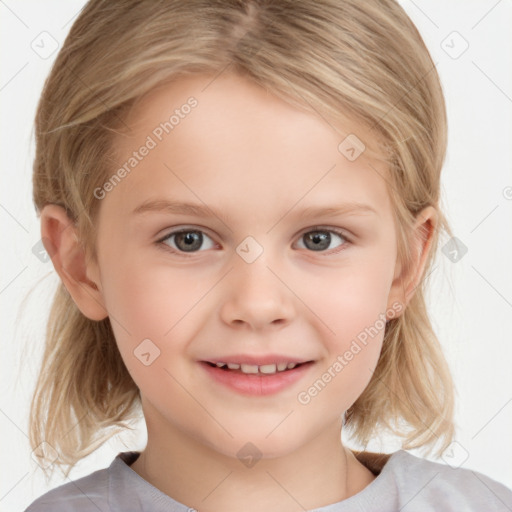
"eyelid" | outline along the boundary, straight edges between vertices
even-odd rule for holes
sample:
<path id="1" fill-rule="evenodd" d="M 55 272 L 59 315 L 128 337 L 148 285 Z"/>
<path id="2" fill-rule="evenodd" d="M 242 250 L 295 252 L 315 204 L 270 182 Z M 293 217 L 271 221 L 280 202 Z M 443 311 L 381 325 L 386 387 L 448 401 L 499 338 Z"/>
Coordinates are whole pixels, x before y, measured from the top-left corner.
<path id="1" fill-rule="evenodd" d="M 215 237 L 209 234 L 209 230 L 201 226 L 183 225 L 173 227 L 163 236 L 156 240 L 157 245 L 167 251 L 186 257 L 192 257 L 195 255 L 206 251 L 197 251 L 189 253 L 182 251 L 177 251 L 163 242 L 167 239 L 182 232 L 197 231 L 205 235 L 215 243 Z M 303 229 L 298 234 L 294 235 L 294 239 L 299 238 L 308 232 L 319 231 L 331 232 L 343 238 L 345 242 L 340 248 L 329 251 L 320 251 L 319 254 L 335 254 L 343 249 L 347 245 L 353 243 L 353 235 L 345 229 L 333 226 L 321 225 L 315 225 Z"/>
<path id="2" fill-rule="evenodd" d="M 299 236 L 312 231 L 326 231 L 333 232 L 346 239 L 347 241 L 352 242 L 352 234 L 346 229 L 333 226 L 323 225 L 316 225 L 307 228 L 299 232 L 298 236 Z"/>
<path id="3" fill-rule="evenodd" d="M 166 246 L 167 249 L 174 252 L 178 252 L 186 256 L 191 256 L 205 251 L 199 251 L 188 253 L 180 251 L 177 251 L 163 242 L 173 236 L 179 234 L 183 232 L 189 232 L 196 231 L 201 233 L 207 236 L 215 245 L 219 245 L 218 244 L 215 239 L 216 237 L 212 236 L 207 228 L 196 226 L 180 225 L 170 229 L 166 234 L 158 238 L 155 242 L 158 246 Z"/>
<path id="4" fill-rule="evenodd" d="M 160 242 L 175 234 L 179 234 L 181 232 L 197 231 L 207 235 L 211 239 L 215 238 L 211 233 L 208 228 L 202 226 L 186 225 L 179 225 L 169 228 L 168 227 L 169 231 L 166 230 L 166 234 L 162 235 L 155 241 Z"/>
<path id="5" fill-rule="evenodd" d="M 347 237 L 349 239 L 354 236 L 352 233 L 345 228 L 341 228 L 336 226 L 322 225 L 313 225 L 302 230 L 298 232 L 295 236 L 306 233 L 312 231 L 319 230 L 332 231 Z M 200 231 L 206 234 L 212 239 L 212 233 L 206 228 L 202 226 L 186 225 L 179 225 L 174 228 L 169 228 L 170 230 L 167 234 L 162 236 L 160 240 L 164 239 L 173 234 L 184 231 Z"/>

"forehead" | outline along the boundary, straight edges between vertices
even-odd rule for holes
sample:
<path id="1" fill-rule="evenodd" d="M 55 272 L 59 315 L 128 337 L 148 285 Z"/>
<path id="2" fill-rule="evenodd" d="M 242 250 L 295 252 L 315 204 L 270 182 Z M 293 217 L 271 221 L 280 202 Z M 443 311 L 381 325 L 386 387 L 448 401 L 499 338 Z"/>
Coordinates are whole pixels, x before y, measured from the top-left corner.
<path id="1" fill-rule="evenodd" d="M 381 163 L 362 154 L 351 162 L 340 150 L 340 144 L 349 132 L 362 141 L 368 140 L 368 133 L 356 125 L 337 132 L 320 116 L 293 106 L 251 81 L 238 75 L 226 73 L 216 77 L 209 75 L 196 75 L 178 79 L 154 90 L 136 103 L 124 120 L 130 131 L 116 137 L 115 146 L 119 167 L 135 157 L 134 165 L 107 199 L 125 212 L 147 199 L 168 197 L 215 203 L 228 207 L 242 204 L 254 211 L 274 205 L 280 209 L 302 202 L 306 203 L 356 201 L 371 203 L 380 212 L 389 212 L 390 205 L 386 185 L 387 168 Z M 151 147 L 142 158 L 139 150 L 144 146 Z"/>

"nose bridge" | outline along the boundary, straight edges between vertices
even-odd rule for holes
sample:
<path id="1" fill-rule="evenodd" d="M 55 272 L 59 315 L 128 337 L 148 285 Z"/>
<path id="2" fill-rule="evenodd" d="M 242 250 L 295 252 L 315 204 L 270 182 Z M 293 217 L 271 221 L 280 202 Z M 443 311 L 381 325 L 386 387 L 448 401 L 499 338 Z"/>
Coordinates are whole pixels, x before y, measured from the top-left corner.
<path id="1" fill-rule="evenodd" d="M 282 265 L 277 265 L 272 251 L 266 249 L 250 235 L 237 246 L 233 261 L 233 266 L 227 289 L 222 299 L 221 313 L 225 322 L 232 324 L 248 323 L 253 327 L 262 327 L 276 323 L 288 322 L 293 316 L 293 295 L 283 282 L 285 278 L 279 275 L 283 270 L 276 271 L 273 267 L 282 269 Z"/>

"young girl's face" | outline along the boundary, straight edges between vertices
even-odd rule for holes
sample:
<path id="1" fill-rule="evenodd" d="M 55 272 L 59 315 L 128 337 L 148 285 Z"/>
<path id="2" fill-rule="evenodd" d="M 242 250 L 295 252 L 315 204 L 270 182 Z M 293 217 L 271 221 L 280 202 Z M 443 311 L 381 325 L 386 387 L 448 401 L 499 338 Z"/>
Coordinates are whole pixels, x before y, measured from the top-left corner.
<path id="1" fill-rule="evenodd" d="M 386 317 L 398 316 L 402 291 L 398 276 L 396 237 L 386 183 L 387 168 L 361 154 L 337 148 L 343 140 L 322 117 L 300 111 L 243 78 L 224 73 L 216 78 L 196 75 L 157 89 L 141 101 L 125 120 L 132 132 L 117 138 L 118 168 L 127 163 L 124 171 L 95 193 L 101 202 L 98 225 L 98 266 L 88 270 L 99 287 L 123 360 L 141 392 L 149 436 L 167 440 L 171 434 L 183 436 L 233 458 L 242 447 L 272 457 L 292 452 L 327 431 L 339 436 L 340 418 L 366 388 L 379 357 Z M 243 363 L 245 371 L 260 371 L 260 375 L 244 375 L 241 371 L 212 368 L 216 362 Z M 283 368 L 277 363 L 307 363 L 281 373 L 262 375 Z M 347 204 L 367 206 L 343 212 Z M 366 133 L 353 131 L 364 143 Z"/>

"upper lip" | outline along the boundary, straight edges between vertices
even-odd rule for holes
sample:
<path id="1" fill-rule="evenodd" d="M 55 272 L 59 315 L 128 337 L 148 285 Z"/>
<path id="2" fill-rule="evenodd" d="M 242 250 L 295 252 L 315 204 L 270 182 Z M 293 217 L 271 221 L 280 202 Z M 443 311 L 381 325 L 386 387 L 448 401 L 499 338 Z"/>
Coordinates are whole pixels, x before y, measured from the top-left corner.
<path id="1" fill-rule="evenodd" d="M 270 364 L 289 363 L 301 364 L 312 361 L 312 359 L 297 358 L 297 356 L 289 356 L 278 354 L 256 355 L 240 354 L 236 355 L 214 357 L 202 360 L 205 362 L 209 362 L 214 364 L 219 363 L 231 363 L 253 365 L 261 366 Z"/>

